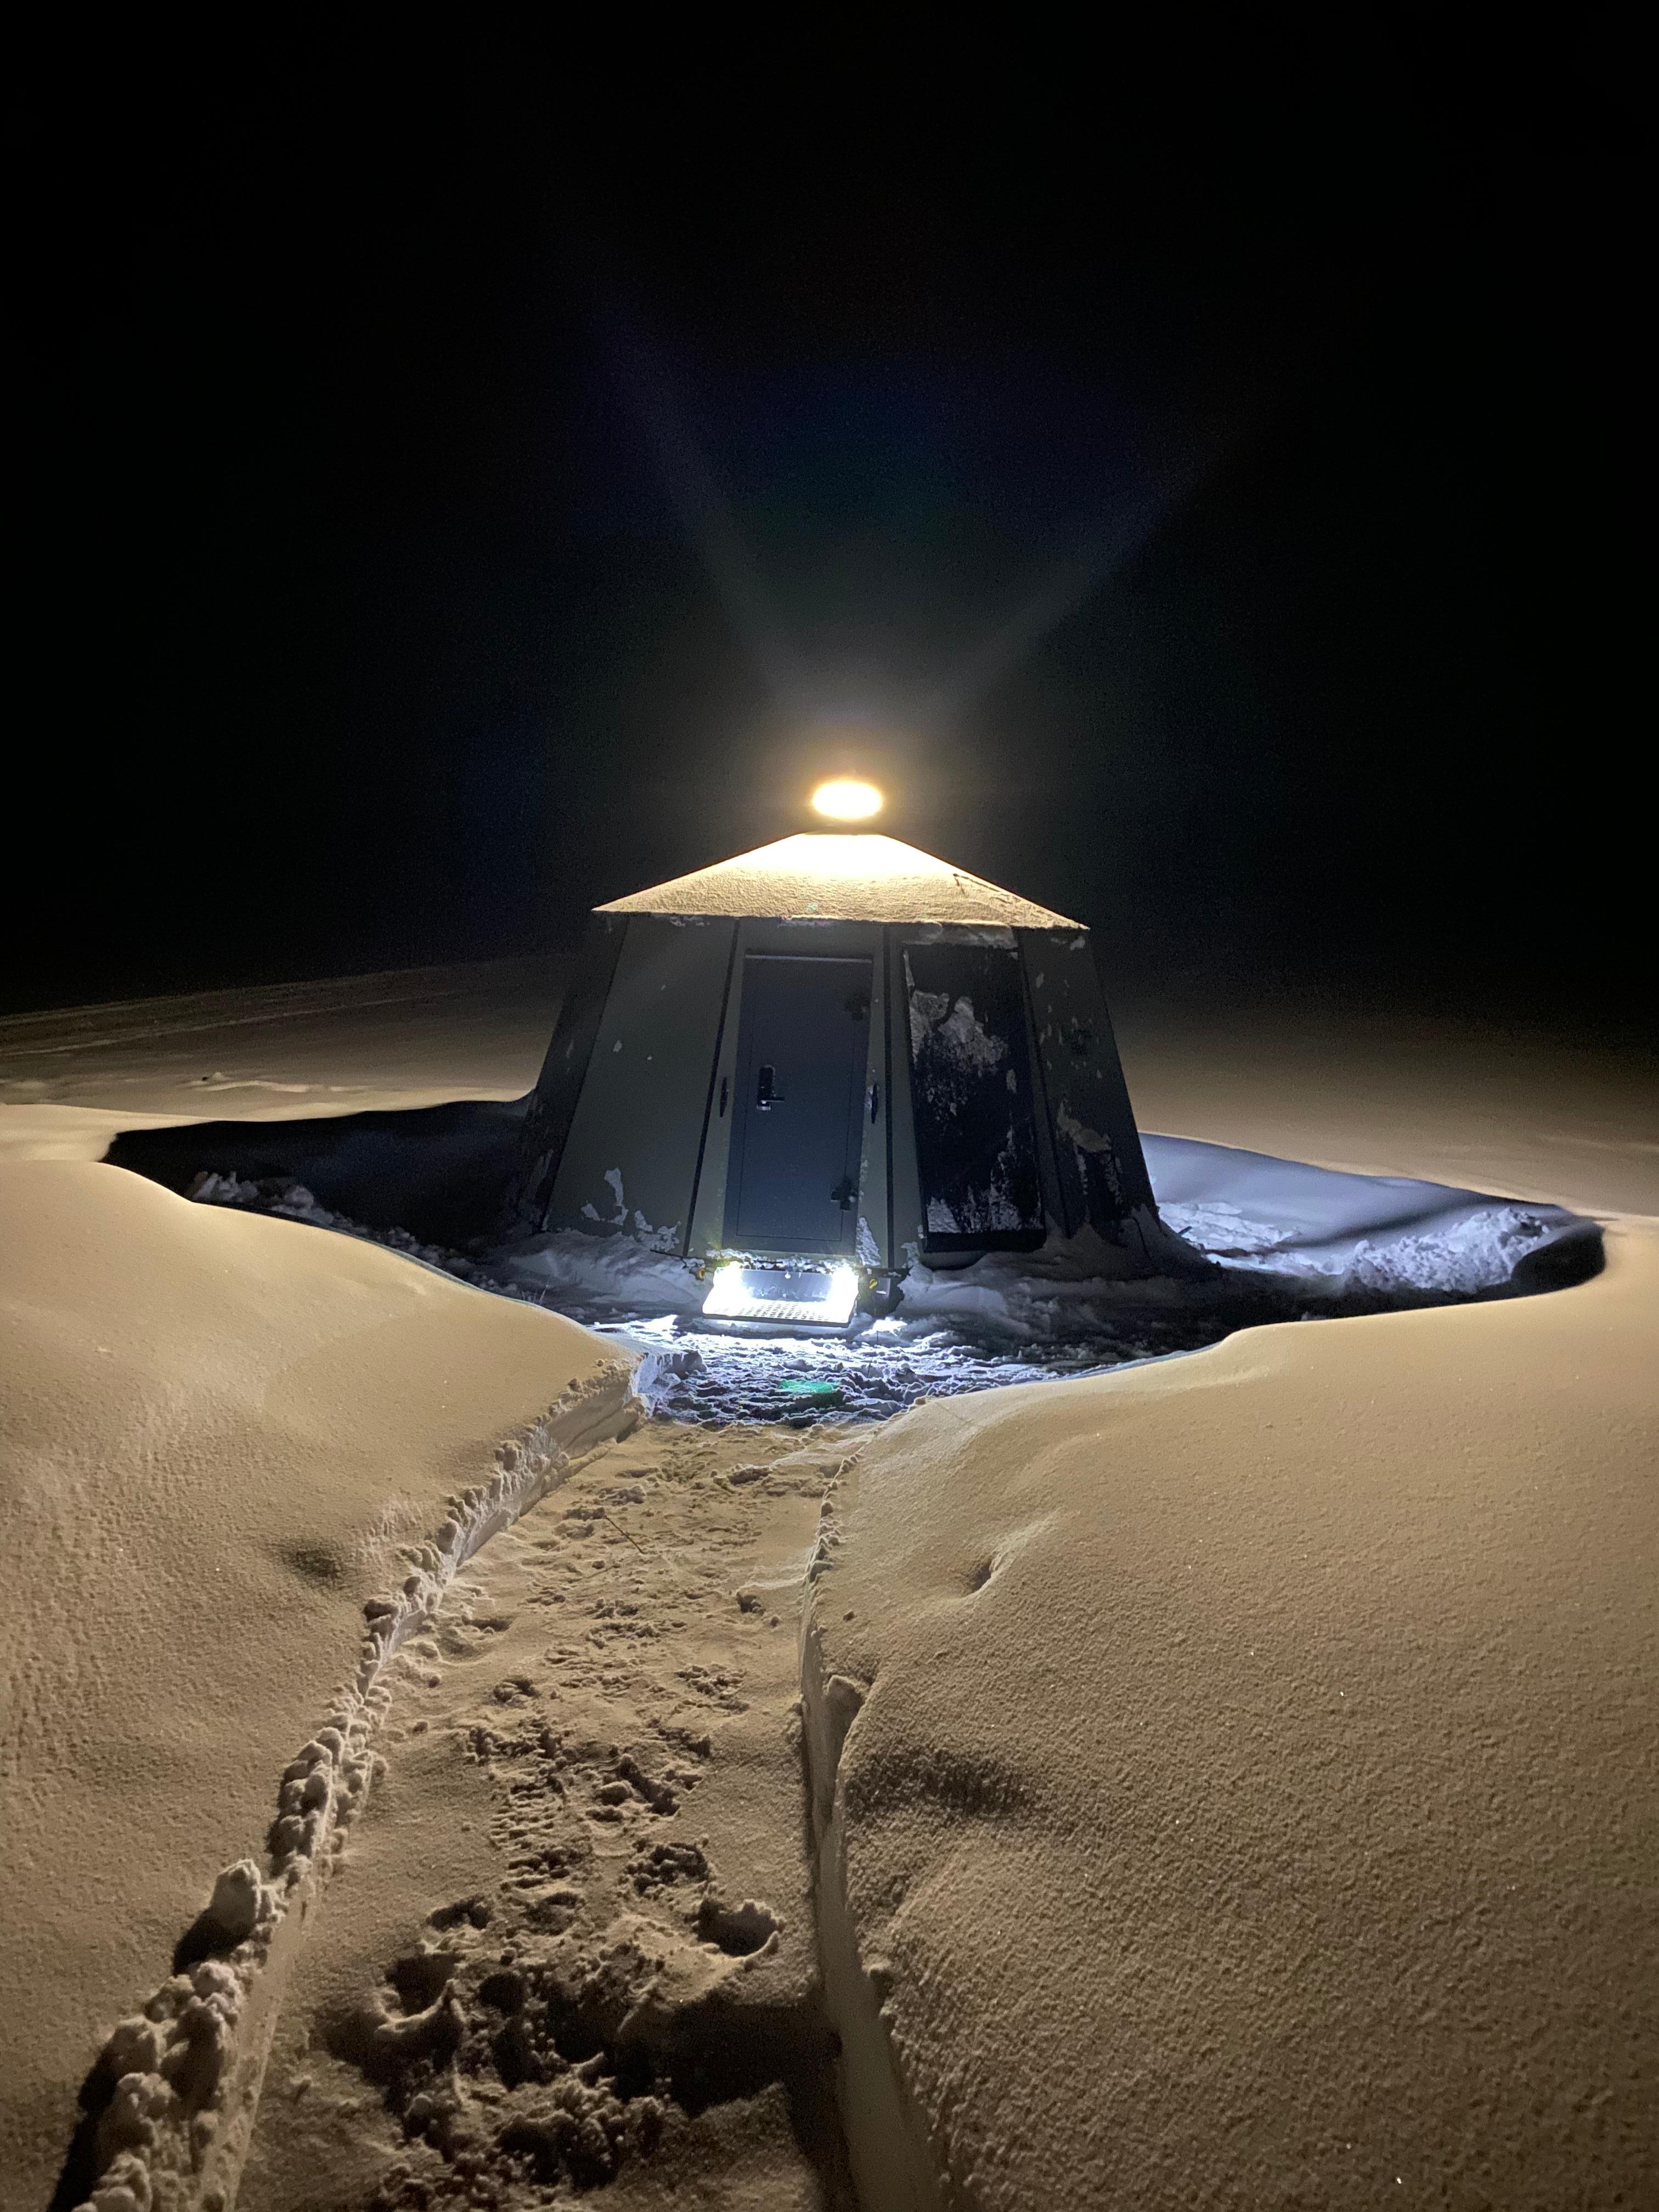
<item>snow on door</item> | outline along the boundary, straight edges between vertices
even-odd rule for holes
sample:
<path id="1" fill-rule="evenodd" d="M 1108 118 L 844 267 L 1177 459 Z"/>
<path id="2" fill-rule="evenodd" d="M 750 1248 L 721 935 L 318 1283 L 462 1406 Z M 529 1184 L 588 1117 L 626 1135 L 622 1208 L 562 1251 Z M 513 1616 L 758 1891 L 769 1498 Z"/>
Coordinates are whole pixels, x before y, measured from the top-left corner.
<path id="1" fill-rule="evenodd" d="M 1044 1224 L 1034 1128 L 1032 1084 L 1018 958 L 1014 949 L 945 942 L 906 946 L 903 954 L 908 1001 L 912 1103 L 927 1250 L 1031 1249 L 1043 1241 Z"/>

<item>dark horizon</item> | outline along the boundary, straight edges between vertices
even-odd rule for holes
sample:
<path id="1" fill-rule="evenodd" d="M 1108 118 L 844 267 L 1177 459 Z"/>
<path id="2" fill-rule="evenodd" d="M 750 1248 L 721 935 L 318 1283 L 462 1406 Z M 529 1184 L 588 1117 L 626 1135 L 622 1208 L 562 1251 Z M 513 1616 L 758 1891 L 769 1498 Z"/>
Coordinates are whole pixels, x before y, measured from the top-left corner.
<path id="1" fill-rule="evenodd" d="M 1618 956 L 1643 922 L 1606 824 L 1635 674 L 1636 117 L 1604 37 L 1496 63 L 1403 21 L 1316 52 L 1245 46 L 1156 98 L 1073 100 L 989 131 L 951 102 L 908 118 L 897 92 L 846 125 L 830 164 L 816 108 L 763 133 L 725 116 L 571 118 L 498 69 L 407 100 L 268 84 L 231 102 L 36 91 L 15 103 L 25 357 L 21 748 L 41 797 L 12 813 L 12 878 L 25 888 L 0 1005 L 7 1010 L 525 953 L 568 945 L 589 906 L 797 829 L 812 771 L 861 760 L 894 794 L 880 827 L 1092 925 L 1119 988 L 1294 999 L 1634 1034 Z"/>

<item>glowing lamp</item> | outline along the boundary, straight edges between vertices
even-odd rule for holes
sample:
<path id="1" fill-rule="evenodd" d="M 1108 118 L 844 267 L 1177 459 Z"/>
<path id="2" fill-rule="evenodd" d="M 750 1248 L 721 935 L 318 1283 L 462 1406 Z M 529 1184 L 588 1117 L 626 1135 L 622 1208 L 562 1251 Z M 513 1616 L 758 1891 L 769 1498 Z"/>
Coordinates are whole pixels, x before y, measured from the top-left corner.
<path id="1" fill-rule="evenodd" d="M 716 1269 L 702 1310 L 708 1317 L 771 1322 L 775 1324 L 845 1327 L 851 1318 L 860 1290 L 857 1270 L 845 1265 L 829 1267 L 749 1267 L 728 1262 Z"/>
<path id="2" fill-rule="evenodd" d="M 857 779 L 838 777 L 822 784 L 812 793 L 811 805 L 821 815 L 834 820 L 851 821 L 869 819 L 878 812 L 884 805 L 883 793 L 874 786 Z"/>

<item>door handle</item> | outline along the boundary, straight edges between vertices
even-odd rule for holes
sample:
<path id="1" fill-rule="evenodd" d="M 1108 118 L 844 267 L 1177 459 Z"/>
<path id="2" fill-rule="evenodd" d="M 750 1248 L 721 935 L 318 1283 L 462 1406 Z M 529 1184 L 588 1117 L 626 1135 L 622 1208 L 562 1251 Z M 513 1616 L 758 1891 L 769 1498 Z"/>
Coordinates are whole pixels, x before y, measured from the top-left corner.
<path id="1" fill-rule="evenodd" d="M 756 1100 L 757 1109 L 763 1111 L 770 1110 L 773 1107 L 785 1103 L 783 1096 L 775 1091 L 775 1070 L 773 1064 L 763 1064 L 758 1071 Z"/>

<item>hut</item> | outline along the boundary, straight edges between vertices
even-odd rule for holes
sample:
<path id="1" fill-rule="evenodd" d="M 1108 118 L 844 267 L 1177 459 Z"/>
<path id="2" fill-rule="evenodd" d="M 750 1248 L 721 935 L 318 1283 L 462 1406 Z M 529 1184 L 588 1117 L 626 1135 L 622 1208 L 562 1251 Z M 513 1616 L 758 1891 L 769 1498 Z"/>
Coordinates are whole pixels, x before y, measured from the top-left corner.
<path id="1" fill-rule="evenodd" d="M 843 832 L 794 836 L 597 908 L 527 1114 L 516 1204 L 523 1228 L 625 1237 L 714 1273 L 706 1311 L 799 1321 L 845 1319 L 855 1297 L 879 1302 L 910 1263 L 951 1267 L 1091 1229 L 1121 1250 L 1124 1273 L 1149 1272 L 1163 1240 L 1086 927 L 884 835 Z"/>

